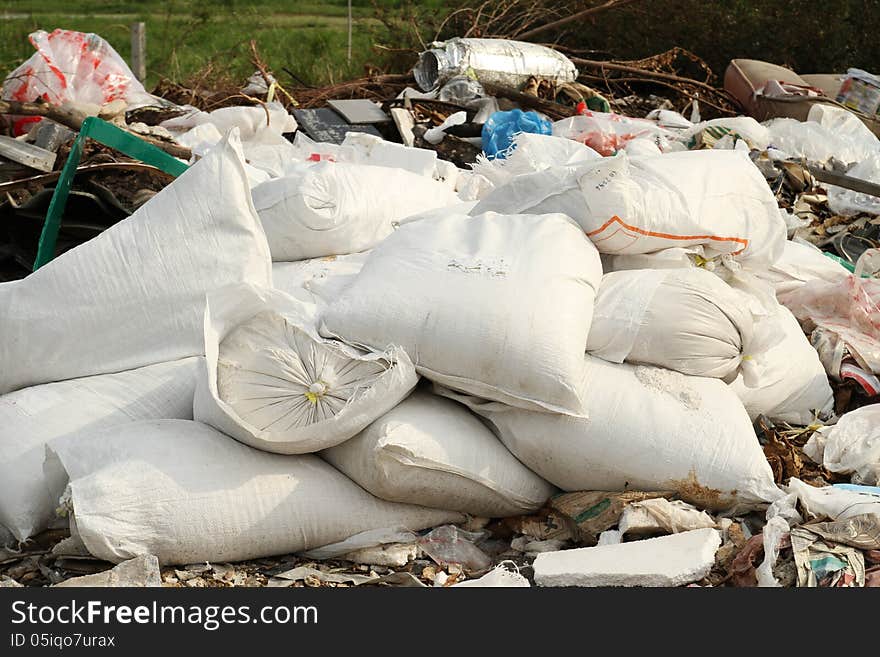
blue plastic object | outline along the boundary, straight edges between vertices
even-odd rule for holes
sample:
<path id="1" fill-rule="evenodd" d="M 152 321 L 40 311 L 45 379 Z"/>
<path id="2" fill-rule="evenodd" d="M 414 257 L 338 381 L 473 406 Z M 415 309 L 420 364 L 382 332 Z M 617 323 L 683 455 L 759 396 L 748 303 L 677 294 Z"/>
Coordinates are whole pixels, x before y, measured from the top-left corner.
<path id="1" fill-rule="evenodd" d="M 534 111 L 524 112 L 518 109 L 508 111 L 494 112 L 483 126 L 481 135 L 483 150 L 488 159 L 505 158 L 514 148 L 513 141 L 515 136 L 523 132 L 548 135 L 552 134 L 552 125 L 550 121 Z"/>
<path id="2" fill-rule="evenodd" d="M 869 486 L 850 484 L 834 484 L 833 487 L 859 493 L 880 496 L 880 487 Z"/>

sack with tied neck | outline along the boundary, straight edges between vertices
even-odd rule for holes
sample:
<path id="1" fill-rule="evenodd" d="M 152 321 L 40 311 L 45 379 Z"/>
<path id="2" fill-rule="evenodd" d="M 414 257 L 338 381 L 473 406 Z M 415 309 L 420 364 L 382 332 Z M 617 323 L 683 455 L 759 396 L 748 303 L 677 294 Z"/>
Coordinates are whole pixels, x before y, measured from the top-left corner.
<path id="1" fill-rule="evenodd" d="M 244 284 L 229 286 L 208 294 L 205 315 L 206 370 L 197 382 L 193 417 L 254 448 L 285 454 L 305 454 L 328 448 L 351 438 L 406 397 L 419 380 L 412 362 L 401 348 L 391 348 L 383 352 L 368 352 L 319 336 L 314 326 L 316 307 L 276 290 Z"/>

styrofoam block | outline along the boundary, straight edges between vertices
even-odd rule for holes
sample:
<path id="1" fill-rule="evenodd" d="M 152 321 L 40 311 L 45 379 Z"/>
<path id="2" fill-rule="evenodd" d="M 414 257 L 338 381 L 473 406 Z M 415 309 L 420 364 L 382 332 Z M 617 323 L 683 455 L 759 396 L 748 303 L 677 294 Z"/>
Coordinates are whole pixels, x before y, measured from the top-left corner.
<path id="1" fill-rule="evenodd" d="M 699 529 L 672 535 L 632 542 L 538 554 L 533 566 L 536 584 L 540 586 L 677 586 L 700 580 L 708 574 L 714 562 L 715 553 L 722 543 L 720 533 L 714 529 Z"/>

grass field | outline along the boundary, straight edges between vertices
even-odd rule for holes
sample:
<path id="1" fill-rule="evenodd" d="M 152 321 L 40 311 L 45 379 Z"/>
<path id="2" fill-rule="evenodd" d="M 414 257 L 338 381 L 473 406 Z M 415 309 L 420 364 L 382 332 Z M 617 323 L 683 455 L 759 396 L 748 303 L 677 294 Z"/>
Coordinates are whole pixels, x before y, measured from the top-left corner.
<path id="1" fill-rule="evenodd" d="M 26 36 L 36 29 L 52 30 L 59 27 L 100 34 L 128 61 L 130 50 L 130 24 L 136 21 L 145 21 L 147 31 L 147 86 L 151 87 L 161 77 L 182 81 L 210 67 L 213 74 L 227 74 L 242 81 L 254 71 L 249 59 L 248 41 L 255 38 L 263 58 L 276 73 L 283 84 L 291 81 L 281 68 L 286 67 L 307 83 L 320 85 L 361 75 L 367 64 L 384 64 L 386 55 L 376 44 L 400 43 L 400 34 L 393 34 L 376 18 L 374 5 L 362 0 L 354 0 L 352 62 L 347 61 L 347 3 L 343 0 L 320 3 L 294 0 L 142 0 L 138 2 L 111 0 L 0 0 L 0 73 L 8 72 L 34 52 Z M 377 3 L 391 12 L 404 12 L 394 0 Z M 419 3 L 419 11 L 430 11 L 443 3 L 437 1 Z M 401 21 L 401 30 L 415 31 L 406 21 Z"/>

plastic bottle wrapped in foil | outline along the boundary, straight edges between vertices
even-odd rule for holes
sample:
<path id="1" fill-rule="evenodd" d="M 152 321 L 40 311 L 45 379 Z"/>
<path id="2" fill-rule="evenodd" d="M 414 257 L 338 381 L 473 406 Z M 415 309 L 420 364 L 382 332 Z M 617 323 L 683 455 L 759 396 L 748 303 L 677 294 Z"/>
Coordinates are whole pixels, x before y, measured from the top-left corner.
<path id="1" fill-rule="evenodd" d="M 431 43 L 431 48 L 421 54 L 413 72 L 417 83 L 425 91 L 430 91 L 454 76 L 461 75 L 472 75 L 482 83 L 499 84 L 519 89 L 531 76 L 551 80 L 558 83 L 574 81 L 577 77 L 577 69 L 565 55 L 544 46 L 530 43 L 498 39 L 457 38 L 444 42 Z"/>

